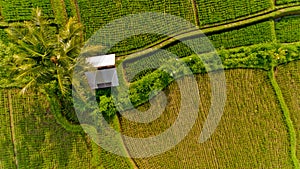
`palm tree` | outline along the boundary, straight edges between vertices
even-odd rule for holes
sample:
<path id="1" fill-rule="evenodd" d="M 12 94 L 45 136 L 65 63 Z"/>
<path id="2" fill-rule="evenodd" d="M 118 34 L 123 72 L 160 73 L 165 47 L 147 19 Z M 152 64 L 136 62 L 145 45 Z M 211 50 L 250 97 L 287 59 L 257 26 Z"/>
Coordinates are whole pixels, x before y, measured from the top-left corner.
<path id="1" fill-rule="evenodd" d="M 84 27 L 74 18 L 70 18 L 65 25 L 62 25 L 58 28 L 51 26 L 50 21 L 44 18 L 40 9 L 38 8 L 33 10 L 33 15 L 32 20 L 26 21 L 20 26 L 11 27 L 7 32 L 9 36 L 20 50 L 22 52 L 14 55 L 15 72 L 15 80 L 21 84 L 22 88 L 21 92 L 24 93 L 30 89 L 49 94 L 49 93 L 64 96 L 70 94 L 71 84 L 71 74 L 78 55 L 83 44 L 81 36 Z"/>
<path id="2" fill-rule="evenodd" d="M 71 18 L 63 25 L 57 25 L 50 23 L 50 21 L 44 18 L 41 10 L 38 8 L 33 10 L 33 15 L 31 21 L 25 21 L 19 25 L 19 23 L 8 29 L 7 32 L 12 41 L 18 49 L 16 54 L 13 57 L 10 64 L 13 65 L 10 70 L 13 70 L 12 77 L 17 84 L 22 87 L 21 93 L 24 94 L 28 91 L 33 91 L 45 94 L 48 98 L 52 107 L 59 108 L 58 111 L 54 111 L 54 114 L 59 123 L 61 123 L 67 129 L 69 125 L 64 117 L 73 122 L 78 123 L 72 104 L 71 90 L 72 84 L 72 72 L 78 56 L 83 45 L 82 37 L 83 27 L 75 18 Z"/>

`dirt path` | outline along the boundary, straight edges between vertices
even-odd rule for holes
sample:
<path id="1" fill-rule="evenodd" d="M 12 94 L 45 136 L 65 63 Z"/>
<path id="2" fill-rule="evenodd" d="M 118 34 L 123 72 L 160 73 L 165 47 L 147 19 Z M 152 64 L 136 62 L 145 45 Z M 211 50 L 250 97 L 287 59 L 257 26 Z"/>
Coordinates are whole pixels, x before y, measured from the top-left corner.
<path id="1" fill-rule="evenodd" d="M 10 120 L 11 134 L 12 142 L 14 153 L 14 161 L 17 169 L 19 168 L 17 156 L 17 150 L 15 142 L 16 138 L 15 140 L 15 130 L 14 125 L 13 110 L 12 99 L 11 92 L 9 89 L 8 93 L 8 97 L 9 109 Z"/>

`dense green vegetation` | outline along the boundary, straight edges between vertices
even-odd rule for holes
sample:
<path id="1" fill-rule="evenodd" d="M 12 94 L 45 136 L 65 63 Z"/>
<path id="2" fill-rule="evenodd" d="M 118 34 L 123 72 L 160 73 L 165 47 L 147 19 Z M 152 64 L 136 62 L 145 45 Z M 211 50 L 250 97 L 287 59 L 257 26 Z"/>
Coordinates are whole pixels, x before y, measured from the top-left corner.
<path id="1" fill-rule="evenodd" d="M 16 147 L 17 159 L 19 168 L 103 168 L 130 168 L 131 165 L 126 158 L 117 156 L 103 150 L 91 140 L 85 134 L 75 133 L 71 131 L 67 131 L 62 126 L 57 123 L 57 119 L 54 116 L 46 97 L 44 95 L 31 93 L 25 96 L 19 96 L 19 90 L 6 90 L 0 89 L 0 109 L 1 138 L 0 168 L 15 168 L 13 145 Z M 15 141 L 11 140 L 10 112 L 13 116 L 13 122 L 15 134 Z M 10 105 L 14 109 L 10 110 Z"/>
<path id="2" fill-rule="evenodd" d="M 116 53 L 118 54 L 137 49 L 144 47 L 165 37 L 166 36 L 161 35 L 151 34 L 142 34 L 144 35 L 139 35 L 133 36 L 118 43 L 111 48 L 108 53 Z"/>
<path id="3" fill-rule="evenodd" d="M 4 154 L 13 154 L 14 152 L 12 146 L 14 144 L 17 154 L 17 160 L 19 168 L 59 168 L 64 167 L 69 168 L 89 166 L 92 158 L 92 151 L 97 151 L 89 148 L 90 145 L 86 143 L 86 138 L 79 134 L 75 134 L 70 132 L 66 132 L 61 126 L 57 124 L 55 119 L 49 110 L 47 103 L 46 98 L 41 95 L 32 94 L 25 97 L 18 96 L 18 91 L 14 90 L 1 90 L 1 103 L 5 103 L 3 108 L 1 110 L 1 117 L 5 116 L 8 121 L 0 128 L 7 131 L 11 130 L 10 123 L 10 112 L 13 116 L 12 124 L 14 125 L 15 137 L 15 141 L 9 140 L 11 144 L 5 145 L 1 140 L 1 150 L 9 150 L 3 154 L 1 153 L 1 161 L 7 162 L 12 161 L 14 165 L 5 165 L 4 168 L 16 168 L 16 165 L 12 158 Z M 6 139 L 12 138 L 9 135 Z M 2 122 L 5 118 L 1 118 Z M 11 110 L 9 106 L 13 107 Z M 99 163 L 94 165 L 100 165 Z"/>
<path id="4" fill-rule="evenodd" d="M 126 15 L 130 14 L 134 14 L 142 12 L 159 12 L 172 14 L 177 16 L 181 16 L 189 21 L 194 22 L 193 11 L 192 6 L 189 0 L 168 0 L 164 2 L 159 0 L 155 0 L 151 1 L 145 0 L 120 1 L 102 0 L 78 0 L 78 3 L 80 11 L 83 24 L 86 26 L 86 36 L 87 38 L 91 36 L 97 30 L 102 26 L 107 23 L 114 20 Z"/>
<path id="5" fill-rule="evenodd" d="M 42 8 L 44 12 L 48 17 L 52 18 L 54 17 L 50 0 L 42 0 L 44 1 L 36 0 L 20 0 L 16 1 L 6 0 L 1 0 L 0 3 L 1 9 L 1 13 L 4 18 L 4 20 L 8 22 L 19 21 L 30 20 L 31 18 L 32 8 L 34 8 L 38 7 Z"/>
<path id="6" fill-rule="evenodd" d="M 70 92 L 70 90 L 72 67 L 75 63 L 75 59 L 79 54 L 83 43 L 80 37 L 82 33 L 82 25 L 75 20 L 75 18 L 70 18 L 66 24 L 58 30 L 52 28 L 49 24 L 49 20 L 45 19 L 41 11 L 38 7 L 33 13 L 32 20 L 24 23 L 24 29 L 16 26 L 6 30 L 12 42 L 18 50 L 8 64 L 13 64 L 11 71 L 15 71 L 14 76 L 10 77 L 19 82 L 22 87 L 22 92 L 24 93 L 29 89 L 34 89 L 46 93 L 56 92 L 61 95 L 65 95 Z"/>
<path id="7" fill-rule="evenodd" d="M 300 55 L 300 50 L 299 43 L 295 44 L 287 45 L 283 45 L 272 43 L 270 44 L 264 44 L 254 45 L 247 47 L 242 47 L 234 49 L 226 50 L 223 49 L 218 51 L 219 56 L 223 62 L 223 66 L 227 69 L 234 68 L 258 68 L 266 70 L 270 70 L 272 66 L 289 62 L 295 60 L 299 59 Z M 123 63 L 124 67 L 124 73 L 127 80 L 135 81 L 143 78 L 145 75 L 150 76 L 163 76 L 157 74 L 167 74 L 162 72 L 157 71 L 154 73 L 149 75 L 149 73 L 154 71 L 157 66 L 167 65 L 166 62 L 175 58 L 163 52 L 156 52 L 151 54 L 143 56 L 136 60 L 134 59 L 125 60 Z M 216 53 L 210 54 L 202 54 L 198 56 L 194 54 L 181 58 L 180 60 L 185 62 L 191 69 L 195 73 L 204 73 L 207 71 L 204 66 L 200 57 L 205 57 L 210 57 Z M 219 69 L 221 65 L 220 63 L 213 63 L 214 61 L 212 59 L 211 70 Z M 147 80 L 141 80 L 146 83 L 150 83 L 146 77 Z M 186 54 L 193 52 L 189 49 Z M 146 69 L 146 70 L 141 72 L 140 71 Z M 164 81 L 167 82 L 171 79 Z M 147 67 L 143 66 L 147 64 Z M 147 69 L 145 68 L 150 67 Z"/>
<path id="8" fill-rule="evenodd" d="M 1 124 L 0 133 L 0 144 L 1 148 L 0 159 L 0 168 L 15 168 L 14 155 L 12 139 L 11 135 L 10 118 L 8 108 L 9 108 L 8 97 L 7 93 L 0 92 L 0 126 Z"/>
<path id="9" fill-rule="evenodd" d="M 16 1 L 0 0 L 0 151 L 0 169 L 13 168 L 183 168 L 299 168 L 300 149 L 299 142 L 300 131 L 299 120 L 299 65 L 300 51 L 299 17 L 296 5 L 298 0 L 257 1 L 243 0 L 239 1 L 201 0 L 169 0 L 165 1 L 133 0 L 118 1 L 102 0 L 53 0 L 43 1 L 31 0 L 27 1 L 21 0 Z M 177 117 L 180 106 L 180 90 L 174 81 L 190 73 L 183 65 L 188 65 L 198 82 L 201 104 L 199 111 L 199 118 L 189 135 L 173 149 L 155 157 L 140 159 L 129 159 L 107 152 L 97 145 L 83 132 L 72 107 L 71 88 L 71 75 L 73 66 L 83 44 L 83 38 L 88 39 L 97 30 L 109 22 L 127 15 L 148 11 L 167 13 L 179 16 L 203 28 L 220 56 L 222 63 L 214 59 L 217 53 L 210 53 L 212 49 L 202 45 L 203 39 L 192 31 L 184 33 L 182 40 L 191 40 L 202 49 L 199 56 L 183 43 L 175 40 L 167 43 L 168 37 L 160 35 L 146 34 L 131 37 L 120 42 L 110 49 L 109 53 L 117 53 L 117 63 L 121 68 L 118 73 L 125 75 L 119 77 L 120 83 L 129 86 L 129 100 L 120 97 L 121 110 L 128 114 L 132 112 L 129 102 L 142 111 L 150 109 L 149 96 L 160 102 L 160 97 L 155 95 L 161 90 L 166 92 L 168 103 L 164 113 L 156 120 L 148 124 L 139 124 L 128 120 L 118 114 L 111 95 L 97 91 L 100 110 L 114 129 L 130 136 L 137 137 L 155 136 L 171 126 Z M 226 70 L 227 84 L 227 100 L 224 115 L 216 131 L 208 141 L 202 144 L 198 143 L 199 136 L 210 107 L 210 84 L 206 72 L 220 70 L 223 65 Z M 155 51 L 140 56 L 136 50 L 153 47 L 153 45 L 172 53 L 179 58 Z M 37 9 L 35 18 L 31 16 L 31 8 L 39 6 L 44 11 L 44 16 Z M 114 141 L 127 153 L 121 137 Z M 102 46 L 90 46 L 97 55 Z M 207 70 L 199 57 L 205 58 L 209 65 Z M 126 54 L 136 52 L 136 56 L 130 58 Z M 296 6 L 279 10 L 285 6 Z M 20 90 L 27 95 L 20 96 Z"/>
<path id="10" fill-rule="evenodd" d="M 64 1 L 60 0 L 51 0 L 52 8 L 54 13 L 55 23 L 61 25 L 65 24 L 67 20 L 68 15 L 66 9 L 66 7 Z"/>
<path id="11" fill-rule="evenodd" d="M 7 34 L 6 33 L 4 29 L 0 29 L 0 38 L 2 42 L 7 42 L 8 40 Z"/>
<path id="12" fill-rule="evenodd" d="M 208 36 L 209 38 L 212 42 L 216 49 L 217 48 L 223 47 L 226 48 L 231 48 L 250 45 L 261 43 L 272 42 L 276 38 L 272 30 L 274 30 L 273 23 L 273 21 L 268 21 L 260 23 L 241 28 L 230 31 L 222 32 L 218 34 L 214 34 L 210 36 Z"/>
<path id="13" fill-rule="evenodd" d="M 275 25 L 276 31 L 277 40 L 280 42 L 285 43 L 296 42 L 300 41 L 300 17 L 298 16 L 287 16 L 289 17 L 284 17 L 279 20 Z"/>
<path id="14" fill-rule="evenodd" d="M 209 1 L 205 0 L 196 0 L 198 9 L 199 20 L 201 25 L 205 25 L 209 24 L 218 23 L 226 21 L 230 21 L 235 19 L 241 17 L 249 15 L 265 10 L 270 9 L 272 6 L 272 1 L 268 0 L 241 0 L 237 1 L 233 0 L 226 1 L 220 0 L 213 0 Z"/>
<path id="15" fill-rule="evenodd" d="M 299 2 L 299 0 L 276 0 L 275 3 L 276 1 L 276 5 L 290 4 Z"/>

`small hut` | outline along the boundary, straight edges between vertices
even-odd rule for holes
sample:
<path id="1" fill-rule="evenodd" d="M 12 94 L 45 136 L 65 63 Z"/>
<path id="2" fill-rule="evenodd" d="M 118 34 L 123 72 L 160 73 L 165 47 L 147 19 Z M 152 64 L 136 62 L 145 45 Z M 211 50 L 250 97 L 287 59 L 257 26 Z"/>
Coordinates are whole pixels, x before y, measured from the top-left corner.
<path id="1" fill-rule="evenodd" d="M 91 72 L 85 72 L 86 77 L 87 75 L 88 82 L 92 90 L 93 89 L 98 89 L 103 88 L 114 87 L 119 85 L 118 81 L 117 72 L 115 66 L 115 54 L 109 54 L 111 55 L 106 55 L 90 57 L 86 59 L 87 63 L 91 64 L 91 65 L 98 70 Z"/>

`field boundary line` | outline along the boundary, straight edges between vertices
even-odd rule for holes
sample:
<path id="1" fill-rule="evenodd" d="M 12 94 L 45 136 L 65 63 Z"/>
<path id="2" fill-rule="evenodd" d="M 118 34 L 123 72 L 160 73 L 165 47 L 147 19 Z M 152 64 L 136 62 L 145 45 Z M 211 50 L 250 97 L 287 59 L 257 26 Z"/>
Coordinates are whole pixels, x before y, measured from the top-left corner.
<path id="1" fill-rule="evenodd" d="M 202 33 L 200 34 L 198 29 L 193 29 L 185 31 L 172 35 L 172 37 L 168 37 L 164 38 L 144 47 L 124 53 L 119 54 L 118 59 L 118 60 L 123 59 L 130 59 L 138 57 L 141 55 L 144 55 L 154 51 L 155 49 L 159 49 L 172 43 L 179 39 L 179 40 L 182 39 L 201 35 L 206 34 L 214 34 L 220 32 L 231 30 L 242 27 L 250 25 L 258 22 L 265 21 L 270 20 L 268 19 L 273 19 L 284 16 L 290 14 L 300 14 L 300 5 L 296 5 L 298 6 L 289 7 L 285 7 L 279 8 L 279 7 L 275 9 L 254 17 L 253 16 L 241 21 L 242 20 L 237 20 L 231 23 L 206 28 L 202 28 L 200 29 Z"/>
<path id="2" fill-rule="evenodd" d="M 57 98 L 51 98 L 51 96 L 47 95 L 47 99 L 50 105 L 50 109 L 53 114 L 54 117 L 57 124 L 59 124 L 61 126 L 67 131 L 75 133 L 84 133 L 84 132 L 83 128 L 79 125 L 73 124 L 66 119 L 61 113 L 61 105 L 58 103 Z"/>
<path id="3" fill-rule="evenodd" d="M 138 169 L 138 165 L 137 164 L 134 160 L 135 159 L 132 159 L 129 152 L 127 147 L 124 142 L 123 135 L 121 135 L 120 138 L 121 143 L 127 156 L 128 156 L 127 158 L 132 165 L 133 169 Z M 114 122 L 116 126 L 120 133 L 122 129 L 121 128 L 120 118 L 119 118 L 117 114 L 115 117 L 117 119 L 112 122 Z"/>
<path id="4" fill-rule="evenodd" d="M 196 2 L 196 0 L 190 0 L 192 4 L 194 14 L 195 20 L 195 22 L 196 26 L 200 27 L 200 23 L 198 10 L 198 6 Z"/>
<path id="5" fill-rule="evenodd" d="M 271 31 L 272 41 L 276 43 L 277 41 L 276 27 L 275 24 L 276 24 L 274 20 L 274 19 L 270 21 L 271 23 Z"/>
<path id="6" fill-rule="evenodd" d="M 279 102 L 281 109 L 283 113 L 285 123 L 287 127 L 287 131 L 289 136 L 290 146 L 290 154 L 293 164 L 296 169 L 298 169 L 300 168 L 300 164 L 298 159 L 296 155 L 296 150 L 297 144 L 296 140 L 297 140 L 295 131 L 293 123 L 291 119 L 289 109 L 284 99 L 283 95 L 279 86 L 276 80 L 274 73 L 274 66 L 268 73 L 269 78 L 271 82 L 273 88 L 277 97 L 277 99 Z"/>
<path id="7" fill-rule="evenodd" d="M 271 4 L 271 9 L 273 9 L 273 11 L 276 7 L 276 0 L 270 0 Z"/>
<path id="8" fill-rule="evenodd" d="M 17 169 L 19 168 L 17 156 L 17 150 L 15 142 L 16 138 L 15 137 L 15 129 L 14 125 L 13 110 L 12 99 L 11 92 L 12 91 L 8 90 L 8 98 L 9 110 L 10 120 L 11 134 L 13 147 L 14 153 L 14 161 Z"/>

